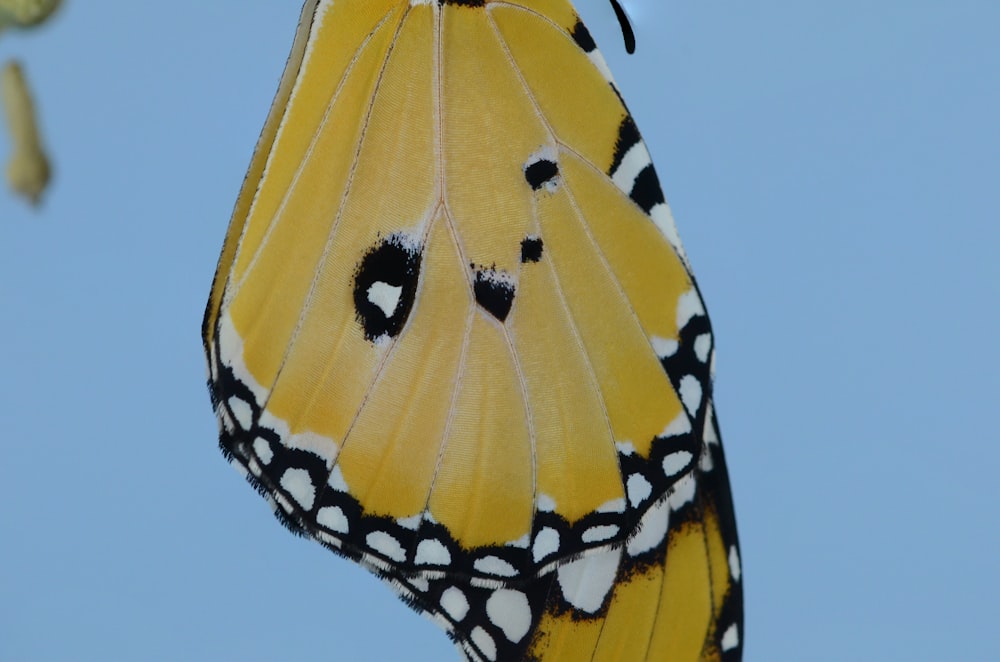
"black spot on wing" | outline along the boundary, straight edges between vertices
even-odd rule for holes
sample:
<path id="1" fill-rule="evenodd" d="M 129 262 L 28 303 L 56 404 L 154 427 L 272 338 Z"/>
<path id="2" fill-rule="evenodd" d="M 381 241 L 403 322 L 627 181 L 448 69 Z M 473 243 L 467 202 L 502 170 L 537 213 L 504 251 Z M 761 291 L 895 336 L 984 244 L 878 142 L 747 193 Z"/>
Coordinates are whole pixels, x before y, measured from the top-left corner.
<path id="1" fill-rule="evenodd" d="M 421 254 L 418 246 L 406 235 L 398 233 L 378 241 L 363 257 L 355 273 L 354 298 L 357 319 L 367 340 L 374 342 L 383 337 L 396 337 L 402 329 L 411 311 L 415 299 L 421 263 Z M 387 304 L 379 305 L 379 294 L 386 292 L 394 294 L 396 304 L 386 311 Z"/>
<path id="2" fill-rule="evenodd" d="M 521 263 L 535 262 L 539 262 L 542 256 L 543 250 L 543 243 L 541 238 L 536 236 L 527 236 L 521 243 Z"/>
<path id="3" fill-rule="evenodd" d="M 438 0 L 438 4 L 441 6 L 449 5 L 471 7 L 485 7 L 485 0 Z"/>
<path id="4" fill-rule="evenodd" d="M 572 38 L 580 47 L 585 53 L 590 53 L 597 48 L 596 44 L 588 30 L 579 18 L 571 33 Z"/>
<path id="5" fill-rule="evenodd" d="M 506 319 L 512 306 L 515 294 L 515 284 L 508 274 L 491 269 L 481 269 L 476 272 L 473 287 L 477 304 L 503 323 Z"/>
<path id="6" fill-rule="evenodd" d="M 550 185 L 554 184 L 559 172 L 558 164 L 554 161 L 544 158 L 540 158 L 525 165 L 524 172 L 526 180 L 534 191 Z"/>
<path id="7" fill-rule="evenodd" d="M 626 114 L 621 123 L 619 129 L 619 134 L 616 142 L 614 156 L 611 166 L 608 171 L 610 175 L 614 174 L 621 164 L 625 156 L 632 147 L 642 139 L 637 127 L 631 115 Z"/>
<path id="8" fill-rule="evenodd" d="M 641 171 L 634 181 L 630 196 L 647 214 L 656 205 L 665 201 L 654 167 L 651 163 Z"/>

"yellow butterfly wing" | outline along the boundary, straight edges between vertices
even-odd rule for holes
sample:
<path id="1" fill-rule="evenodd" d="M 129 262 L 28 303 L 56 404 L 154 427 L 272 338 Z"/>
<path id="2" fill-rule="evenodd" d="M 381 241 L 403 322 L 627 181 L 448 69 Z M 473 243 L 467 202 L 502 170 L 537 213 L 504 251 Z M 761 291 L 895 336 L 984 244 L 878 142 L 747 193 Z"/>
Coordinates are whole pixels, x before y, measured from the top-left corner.
<path id="1" fill-rule="evenodd" d="M 655 659 L 738 658 L 741 647 L 741 594 L 735 524 L 711 402 L 712 332 L 645 147 L 589 35 L 567 0 L 524 2 L 384 0 L 312 0 L 305 5 L 294 48 L 227 233 L 203 328 L 222 449 L 270 501 L 282 522 L 381 574 L 415 607 L 436 617 L 472 659 Z"/>

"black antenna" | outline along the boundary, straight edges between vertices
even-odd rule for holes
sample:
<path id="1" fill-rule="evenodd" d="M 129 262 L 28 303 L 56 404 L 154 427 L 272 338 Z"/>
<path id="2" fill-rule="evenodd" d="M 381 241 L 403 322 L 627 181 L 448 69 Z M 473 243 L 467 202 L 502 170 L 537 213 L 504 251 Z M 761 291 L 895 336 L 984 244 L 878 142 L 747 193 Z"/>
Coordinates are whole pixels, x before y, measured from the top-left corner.
<path id="1" fill-rule="evenodd" d="M 627 53 L 631 54 L 635 52 L 636 44 L 635 37 L 627 15 L 617 0 L 610 0 L 621 27 Z"/>

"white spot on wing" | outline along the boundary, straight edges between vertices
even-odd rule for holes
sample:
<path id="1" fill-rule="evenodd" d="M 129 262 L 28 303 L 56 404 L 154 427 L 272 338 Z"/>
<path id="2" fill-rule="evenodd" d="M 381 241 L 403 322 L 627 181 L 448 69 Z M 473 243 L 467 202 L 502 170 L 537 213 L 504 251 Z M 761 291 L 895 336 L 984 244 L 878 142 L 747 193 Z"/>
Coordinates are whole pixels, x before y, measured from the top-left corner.
<path id="1" fill-rule="evenodd" d="M 641 140 L 633 145 L 624 156 L 620 164 L 613 174 L 612 179 L 618 188 L 627 194 L 631 194 L 636 179 L 641 172 L 652 163 L 647 149 Z"/>
<path id="2" fill-rule="evenodd" d="M 663 469 L 666 476 L 671 477 L 679 473 L 689 466 L 693 459 L 692 453 L 685 451 L 679 451 L 670 454 L 665 457 L 663 461 Z"/>
<path id="3" fill-rule="evenodd" d="M 476 570 L 484 574 L 507 577 L 512 577 L 517 575 L 516 569 L 508 562 L 495 556 L 486 556 L 475 561 L 473 565 Z"/>
<path id="4" fill-rule="evenodd" d="M 698 360 L 704 363 L 708 361 L 712 343 L 711 334 L 707 333 L 699 334 L 694 343 L 694 350 Z"/>
<path id="5" fill-rule="evenodd" d="M 596 512 L 601 513 L 621 513 L 625 511 L 626 506 L 626 502 L 624 498 L 619 498 L 608 501 L 597 508 Z"/>
<path id="6" fill-rule="evenodd" d="M 488 660 L 493 661 L 497 659 L 497 650 L 496 645 L 493 639 L 482 627 L 475 627 L 470 634 L 470 638 Z"/>
<path id="7" fill-rule="evenodd" d="M 228 407 L 236 421 L 242 430 L 249 430 L 252 425 L 252 410 L 251 405 L 236 396 L 232 396 L 227 401 Z"/>
<path id="8" fill-rule="evenodd" d="M 540 493 L 537 498 L 536 509 L 541 512 L 554 512 L 556 509 L 556 502 L 552 497 L 544 493 Z"/>
<path id="9" fill-rule="evenodd" d="M 403 288 L 400 286 L 393 286 L 381 281 L 377 281 L 370 286 L 367 291 L 367 295 L 368 301 L 382 310 L 386 318 L 391 318 L 394 314 L 399 304 L 401 297 Z"/>
<path id="10" fill-rule="evenodd" d="M 267 465 L 272 461 L 274 454 L 269 441 L 259 437 L 253 441 L 253 449 L 262 464 Z"/>
<path id="11" fill-rule="evenodd" d="M 593 527 L 584 532 L 581 537 L 581 540 L 586 543 L 597 542 L 607 540 L 615 536 L 619 531 L 619 527 L 614 525 L 602 525 Z"/>
<path id="12" fill-rule="evenodd" d="M 459 588 L 451 587 L 443 591 L 440 601 L 443 610 L 453 619 L 457 622 L 461 622 L 466 616 L 469 610 L 469 603 L 464 593 Z"/>
<path id="13" fill-rule="evenodd" d="M 721 642 L 721 646 L 723 651 L 731 650 L 739 646 L 739 633 L 737 625 L 734 623 L 728 628 L 723 635 Z"/>
<path id="14" fill-rule="evenodd" d="M 695 416 L 701 403 L 703 391 L 700 381 L 692 375 L 686 375 L 680 380 L 679 391 L 682 401 L 685 407 L 691 416 Z"/>
<path id="15" fill-rule="evenodd" d="M 287 445 L 287 439 L 291 434 L 289 426 L 281 419 L 270 413 L 266 407 L 260 413 L 258 422 L 259 426 L 271 429 L 275 432 L 284 445 Z"/>
<path id="16" fill-rule="evenodd" d="M 684 412 L 680 412 L 670 424 L 661 432 L 660 437 L 669 437 L 689 434 L 692 430 L 690 421 L 688 417 Z"/>
<path id="17" fill-rule="evenodd" d="M 406 558 L 405 551 L 397 539 L 385 532 L 379 531 L 375 531 L 368 534 L 366 538 L 367 545 L 372 549 L 393 560 L 402 563 Z"/>
<path id="18" fill-rule="evenodd" d="M 638 530 L 634 537 L 629 540 L 626 546 L 627 553 L 634 557 L 653 549 L 661 543 L 668 530 L 669 520 L 669 506 L 664 500 L 649 509 L 643 516 L 639 524 Z"/>
<path id="19" fill-rule="evenodd" d="M 713 422 L 714 416 L 713 405 L 711 401 L 709 401 L 706 406 L 706 425 L 703 434 L 704 441 L 708 444 L 719 444 L 719 438 Z"/>
<path id="20" fill-rule="evenodd" d="M 343 492 L 349 492 L 349 488 L 343 476 L 342 471 L 339 465 L 333 467 L 328 480 L 328 485 L 336 491 Z"/>
<path id="21" fill-rule="evenodd" d="M 653 206 L 650 210 L 649 214 L 655 224 L 662 234 L 674 248 L 683 261 L 687 263 L 686 255 L 676 227 L 676 224 L 669 207 L 664 201 Z"/>
<path id="22" fill-rule="evenodd" d="M 677 329 L 683 329 L 693 317 L 698 316 L 705 315 L 704 307 L 698 294 L 693 288 L 685 293 L 679 298 L 677 306 Z"/>
<path id="23" fill-rule="evenodd" d="M 500 589 L 493 592 L 486 604 L 487 615 L 493 624 L 501 630 L 509 641 L 516 643 L 522 640 L 531 628 L 531 609 L 526 595 L 518 591 L 506 589 Z"/>
<path id="24" fill-rule="evenodd" d="M 236 329 L 228 312 L 219 318 L 219 339 L 220 353 L 223 363 L 231 368 L 235 377 L 250 390 L 255 401 L 259 404 L 265 402 L 268 396 L 268 390 L 261 386 L 250 373 L 243 362 L 243 341 Z"/>
<path id="25" fill-rule="evenodd" d="M 741 564 L 739 554 L 737 547 L 734 545 L 730 547 L 728 559 L 731 575 L 735 582 L 739 582 L 741 574 Z"/>
<path id="26" fill-rule="evenodd" d="M 704 473 L 710 473 L 714 468 L 714 462 L 709 448 L 707 445 L 703 447 L 699 462 L 699 469 Z"/>
<path id="27" fill-rule="evenodd" d="M 588 53 L 588 57 L 606 80 L 610 83 L 614 83 L 613 76 L 611 71 L 602 55 L 598 50 L 595 49 Z"/>
<path id="28" fill-rule="evenodd" d="M 564 597 L 568 602 L 578 609 L 590 613 L 596 613 L 601 607 L 614 585 L 622 552 L 619 548 L 584 557 L 560 567 L 557 571 L 557 578 Z"/>
<path id="29" fill-rule="evenodd" d="M 616 447 L 619 453 L 626 456 L 630 456 L 635 454 L 635 449 L 633 444 L 629 441 L 615 443 Z"/>
<path id="30" fill-rule="evenodd" d="M 671 508 L 676 511 L 689 502 L 693 501 L 695 495 L 697 484 L 693 473 L 688 473 L 679 479 L 673 486 L 668 499 Z"/>
<path id="31" fill-rule="evenodd" d="M 349 521 L 341 509 L 336 506 L 323 507 L 318 511 L 316 519 L 319 524 L 332 531 L 345 534 L 349 532 Z"/>
<path id="32" fill-rule="evenodd" d="M 321 458 L 327 467 L 332 467 L 339 452 L 339 447 L 332 439 L 309 431 L 281 436 L 287 447 L 311 452 Z M 280 428 L 275 429 L 281 434 Z"/>
<path id="33" fill-rule="evenodd" d="M 311 510 L 313 506 L 315 497 L 315 487 L 312 482 L 309 472 L 304 469 L 296 468 L 290 468 L 285 471 L 280 480 L 281 487 L 305 510 Z"/>
<path id="34" fill-rule="evenodd" d="M 659 359 L 663 359 L 674 355 L 680 346 L 677 340 L 664 338 L 657 336 L 651 336 L 650 341 L 655 353 Z"/>
<path id="35" fill-rule="evenodd" d="M 537 535 L 533 547 L 533 557 L 536 562 L 559 550 L 560 539 L 559 534 L 556 530 L 549 527 L 544 527 Z"/>
<path id="36" fill-rule="evenodd" d="M 410 530 L 417 530 L 422 519 L 422 513 L 408 518 L 401 518 L 397 519 L 397 524 L 401 527 Z"/>
<path id="37" fill-rule="evenodd" d="M 639 474 L 633 474 L 628 478 L 627 487 L 628 497 L 633 506 L 637 506 L 650 496 L 652 490 L 652 486 L 645 477 Z"/>
<path id="38" fill-rule="evenodd" d="M 450 552 L 444 544 L 437 540 L 433 539 L 425 539 L 418 544 L 416 551 L 415 562 L 422 565 L 447 565 L 451 563 L 452 559 Z"/>

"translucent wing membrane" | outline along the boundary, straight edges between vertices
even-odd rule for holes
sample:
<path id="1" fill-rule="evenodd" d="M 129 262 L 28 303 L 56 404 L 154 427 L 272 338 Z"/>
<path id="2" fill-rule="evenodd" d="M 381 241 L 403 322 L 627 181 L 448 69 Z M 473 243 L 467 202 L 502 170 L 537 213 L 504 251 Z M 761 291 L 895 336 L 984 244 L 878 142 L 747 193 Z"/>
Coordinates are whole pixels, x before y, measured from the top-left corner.
<path id="1" fill-rule="evenodd" d="M 712 332 L 645 147 L 586 29 L 565 0 L 527 2 L 308 1 L 288 66 L 242 191 L 225 243 L 203 328 L 223 452 L 270 501 L 282 522 L 384 576 L 412 606 L 436 618 L 472 659 L 737 659 L 742 636 L 739 558 L 728 482 L 711 406 Z"/>

